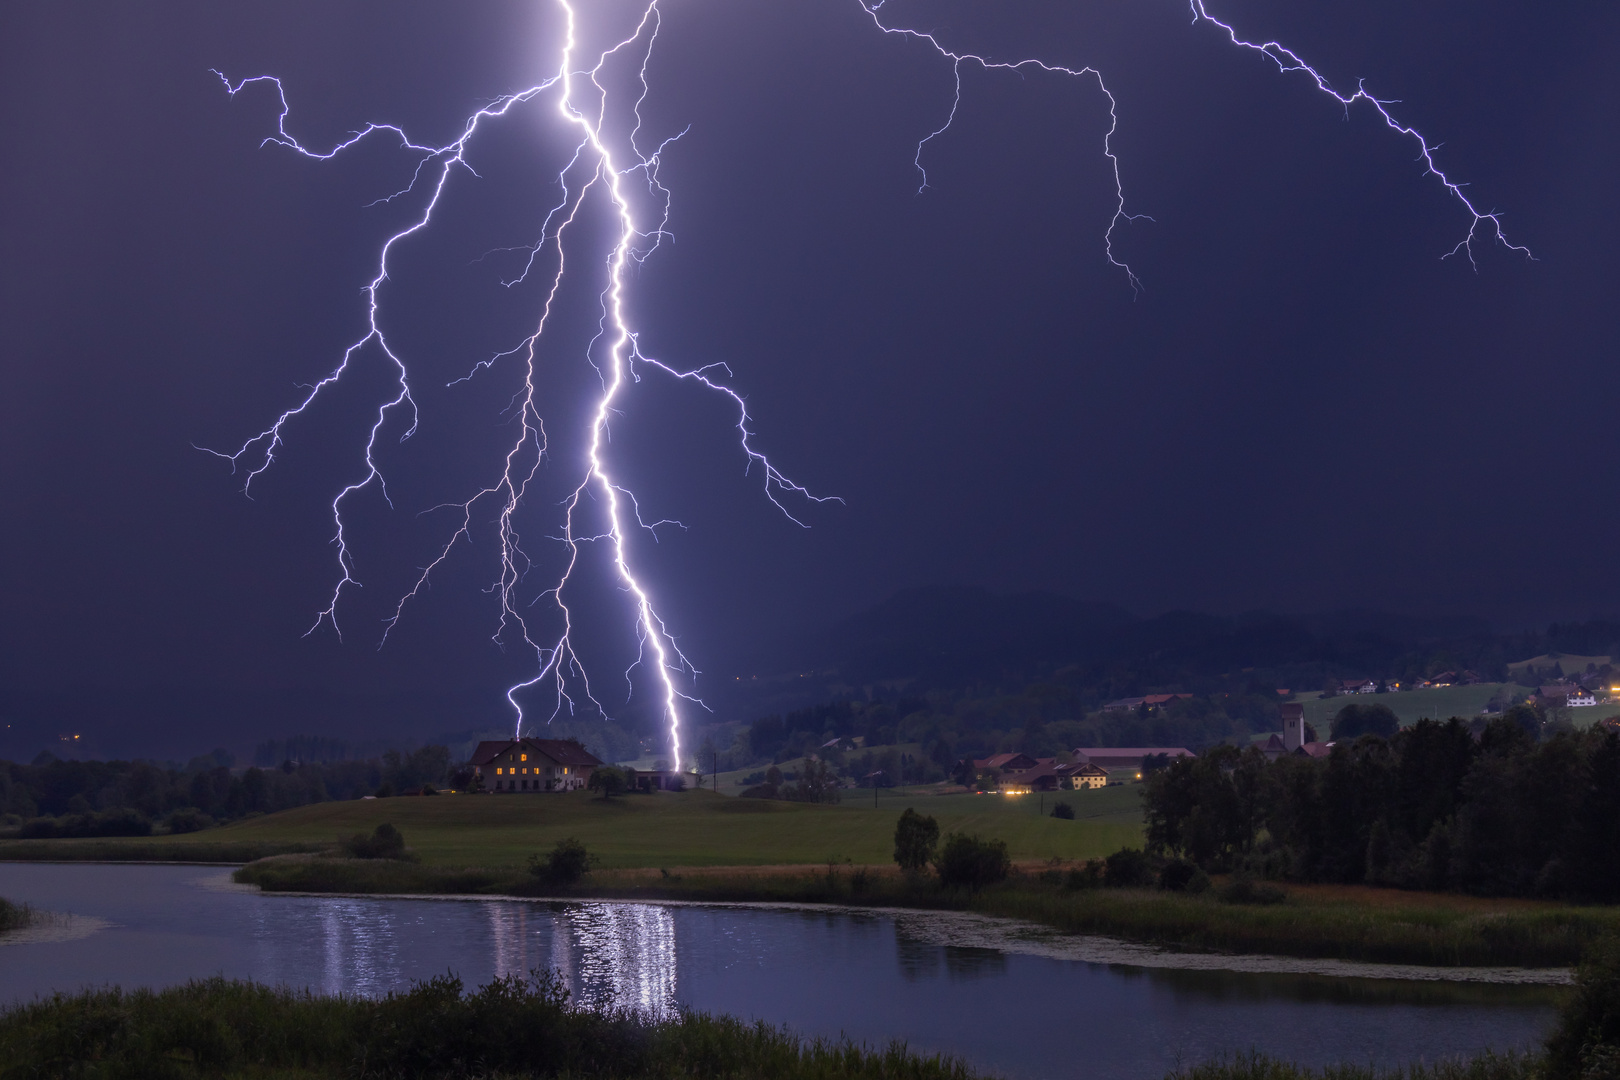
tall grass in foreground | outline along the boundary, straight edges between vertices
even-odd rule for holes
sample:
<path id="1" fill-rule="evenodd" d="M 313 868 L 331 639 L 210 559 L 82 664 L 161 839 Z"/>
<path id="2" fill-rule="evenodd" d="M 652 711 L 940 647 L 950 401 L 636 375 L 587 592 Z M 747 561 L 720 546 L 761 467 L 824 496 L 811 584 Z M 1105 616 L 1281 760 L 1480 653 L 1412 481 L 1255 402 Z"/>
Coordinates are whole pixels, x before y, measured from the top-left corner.
<path id="1" fill-rule="evenodd" d="M 470 994 L 454 976 L 443 976 L 380 999 L 322 996 L 215 978 L 163 991 L 105 989 L 42 999 L 0 1013 L 0 1077 L 168 1078 L 296 1076 L 310 1078 L 553 1076 L 619 1078 L 770 1077 L 788 1080 L 972 1080 L 974 1074 L 954 1059 L 912 1053 L 899 1042 L 874 1050 L 845 1041 L 801 1040 L 776 1027 L 699 1014 L 654 1021 L 631 1013 L 575 1008 L 554 976 L 499 978 Z"/>
<path id="2" fill-rule="evenodd" d="M 1182 1069 L 1171 1074 L 1166 1080 L 1543 1080 L 1543 1060 L 1540 1056 L 1522 1053 L 1486 1053 L 1473 1057 L 1388 1068 L 1359 1065 L 1333 1065 L 1315 1069 L 1303 1067 L 1256 1053 L 1246 1054 Z"/>

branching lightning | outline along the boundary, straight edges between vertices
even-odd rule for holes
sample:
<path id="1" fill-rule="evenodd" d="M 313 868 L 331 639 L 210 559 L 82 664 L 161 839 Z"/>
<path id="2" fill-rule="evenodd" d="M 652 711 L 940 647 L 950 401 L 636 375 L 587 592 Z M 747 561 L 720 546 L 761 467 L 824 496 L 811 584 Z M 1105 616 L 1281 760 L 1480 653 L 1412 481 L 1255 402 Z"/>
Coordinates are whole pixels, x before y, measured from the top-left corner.
<path id="1" fill-rule="evenodd" d="M 499 572 L 490 589 L 501 608 L 492 640 L 504 646 L 514 635 L 535 658 L 536 673 L 506 690 L 521 735 L 525 715 L 516 695 L 545 683 L 554 695 L 553 717 L 583 701 L 605 714 L 574 641 L 574 617 L 565 594 L 587 545 L 606 545 L 618 582 L 634 606 L 638 656 L 624 675 L 628 685 L 638 665 L 655 672 L 672 762 L 680 765 L 681 702 L 698 702 L 680 686 L 697 675 L 634 568 L 630 537 L 680 522 L 643 520 L 635 495 L 613 476 L 606 451 L 610 421 L 626 388 L 650 370 L 724 396 L 735 410 L 738 445 L 749 471 L 757 469 L 765 497 L 795 524 L 805 524 L 786 501 L 817 503 L 838 500 L 814 494 L 789 478 L 754 446 L 746 402 L 726 381 L 732 374 L 723 363 L 683 369 L 642 353 L 628 305 L 626 271 L 652 254 L 667 235 L 671 194 L 657 178 L 662 156 L 679 134 L 644 153 L 639 147 L 643 105 L 651 91 L 647 73 L 662 23 L 661 0 L 648 0 L 632 32 L 584 64 L 580 63 L 576 0 L 556 0 L 565 29 L 553 75 L 524 90 L 501 97 L 470 115 L 455 141 L 438 146 L 415 142 L 398 125 L 370 124 L 325 151 L 310 149 L 287 130 L 291 110 L 280 78 L 266 74 L 234 81 L 216 72 L 232 98 L 254 84 L 273 87 L 280 107 L 275 133 L 263 141 L 323 162 L 369 138 L 388 138 L 417 159 L 409 185 L 379 201 L 422 195 L 422 211 L 381 245 L 375 274 L 366 287 L 366 333 L 346 347 L 335 367 L 271 424 L 230 453 L 211 450 L 244 477 L 244 492 L 275 463 L 289 426 L 347 374 L 360 351 L 374 346 L 397 374 L 397 391 L 377 407 L 364 445 L 361 472 L 331 500 L 338 579 L 306 635 L 327 624 L 342 638 L 338 609 L 348 588 L 360 585 L 345 523 L 344 504 L 372 485 L 393 506 L 377 457 L 379 441 L 396 413 L 407 423 L 401 443 L 417 432 L 418 411 L 406 363 L 384 330 L 379 317 L 392 254 L 401 243 L 428 227 L 456 172 L 474 173 L 465 153 L 480 130 L 529 103 L 550 99 L 578 139 L 555 180 L 559 198 L 549 208 L 521 273 L 503 284 L 515 287 L 543 265 L 552 273 L 532 331 L 515 345 L 480 361 L 452 386 L 506 363 L 518 364 L 522 383 L 511 405 L 518 429 L 495 476 L 464 501 L 431 509 L 451 511 L 456 525 L 385 622 L 381 644 L 460 544 L 472 545 L 474 526 L 492 512 L 499 549 Z M 584 355 L 600 377 L 601 392 L 592 405 L 584 471 L 563 504 L 559 540 L 566 552 L 562 573 L 527 605 L 518 593 L 533 564 L 523 546 L 516 519 L 548 449 L 537 381 L 537 354 L 572 264 L 564 244 L 594 192 L 605 199 L 618 230 L 604 257 L 606 284 L 599 297 L 601 319 Z M 929 143 L 947 134 L 961 107 L 964 65 L 991 71 L 1032 71 L 1093 81 L 1109 107 L 1109 125 L 1100 145 L 1114 181 L 1114 212 L 1101 239 L 1104 256 L 1139 291 L 1137 274 L 1115 254 L 1115 234 L 1121 223 L 1152 218 L 1128 212 L 1122 170 L 1113 144 L 1119 128 L 1118 103 L 1097 68 L 1062 66 L 1036 58 L 996 60 L 946 47 L 933 32 L 892 25 L 883 19 L 884 0 L 856 0 L 879 32 L 925 44 L 951 65 L 955 91 L 941 125 L 919 138 L 914 156 L 921 194 L 930 186 L 923 159 Z M 1376 98 L 1362 86 L 1343 94 L 1291 50 L 1275 42 L 1253 43 L 1207 12 L 1204 0 L 1190 0 L 1193 23 L 1215 26 L 1234 47 L 1263 54 L 1284 74 L 1302 73 L 1347 111 L 1359 102 L 1371 106 L 1392 131 L 1415 142 L 1425 168 L 1472 217 L 1466 236 L 1443 258 L 1463 252 L 1476 267 L 1474 243 L 1483 238 L 1530 258 L 1530 250 L 1507 240 L 1498 211 L 1482 211 L 1436 163 L 1437 144 L 1391 115 L 1392 101 Z M 616 111 L 603 73 L 622 55 L 639 61 L 637 96 Z M 546 599 L 562 627 L 554 636 L 531 632 L 532 605 Z M 638 215 L 630 183 L 644 185 L 655 209 L 652 215 Z M 611 135 L 611 118 L 629 129 L 623 138 Z M 588 503 L 602 520 L 592 525 Z"/>

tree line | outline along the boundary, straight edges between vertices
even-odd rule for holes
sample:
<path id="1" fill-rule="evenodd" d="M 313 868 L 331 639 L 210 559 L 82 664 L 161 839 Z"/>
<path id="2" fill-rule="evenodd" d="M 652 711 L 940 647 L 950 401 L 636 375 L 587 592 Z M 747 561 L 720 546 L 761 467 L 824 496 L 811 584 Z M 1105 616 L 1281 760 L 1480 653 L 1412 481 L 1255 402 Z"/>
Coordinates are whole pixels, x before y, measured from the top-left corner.
<path id="1" fill-rule="evenodd" d="M 1534 712 L 1521 706 L 1477 729 L 1458 719 L 1422 722 L 1396 732 L 1339 739 L 1324 759 L 1287 755 L 1270 762 L 1258 749 L 1218 746 L 1152 774 L 1143 787 L 1148 850 L 1183 857 L 1209 872 L 1237 870 L 1307 882 L 1361 883 L 1498 896 L 1530 896 L 1611 902 L 1620 897 L 1620 734 L 1605 725 L 1585 732 L 1559 730 L 1543 736 Z"/>
<path id="2" fill-rule="evenodd" d="M 278 767 L 235 770 L 216 756 L 196 759 L 184 769 L 145 761 L 63 761 L 44 754 L 31 765 L 0 761 L 0 808 L 21 836 L 147 835 L 156 827 L 182 832 L 256 813 L 268 813 L 317 802 L 389 794 L 444 782 L 449 766 L 449 750 L 443 746 L 426 746 L 411 752 L 389 751 L 373 759 L 300 764 L 288 760 Z"/>

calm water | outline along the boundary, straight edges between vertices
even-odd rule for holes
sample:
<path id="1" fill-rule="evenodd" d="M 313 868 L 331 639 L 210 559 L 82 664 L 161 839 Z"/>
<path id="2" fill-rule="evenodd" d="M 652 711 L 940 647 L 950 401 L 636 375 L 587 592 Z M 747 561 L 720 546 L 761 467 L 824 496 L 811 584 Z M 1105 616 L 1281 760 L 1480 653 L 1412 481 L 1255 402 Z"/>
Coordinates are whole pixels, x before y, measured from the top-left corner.
<path id="1" fill-rule="evenodd" d="M 0 895 L 45 909 L 99 918 L 113 925 L 80 939 L 0 947 L 0 1003 L 86 985 L 160 986 L 214 974 L 373 996 L 452 969 L 471 986 L 499 974 L 558 968 L 578 997 L 658 1010 L 678 1006 L 768 1020 L 807 1035 L 847 1035 L 876 1044 L 903 1037 L 915 1048 L 950 1052 L 1011 1078 L 1095 1075 L 1126 1080 L 1161 1077 L 1175 1065 L 1255 1048 L 1306 1063 L 1402 1061 L 1533 1045 L 1551 1027 L 1552 1007 L 1535 992 L 1283 976 L 1136 969 L 932 944 L 911 938 L 893 919 L 875 915 L 652 905 L 276 897 L 232 890 L 222 868 L 0 864 Z"/>

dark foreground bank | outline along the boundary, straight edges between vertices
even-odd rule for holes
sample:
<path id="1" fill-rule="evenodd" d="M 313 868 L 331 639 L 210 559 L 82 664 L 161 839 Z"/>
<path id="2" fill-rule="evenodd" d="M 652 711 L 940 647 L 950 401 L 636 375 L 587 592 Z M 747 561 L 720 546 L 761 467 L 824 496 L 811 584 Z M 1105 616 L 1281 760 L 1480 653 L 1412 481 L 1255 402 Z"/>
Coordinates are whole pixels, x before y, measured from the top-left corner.
<path id="1" fill-rule="evenodd" d="M 530 978 L 498 978 L 471 993 L 449 974 L 378 999 L 320 995 L 216 978 L 162 991 L 94 990 L 42 999 L 0 1012 L 0 1077 L 169 1078 L 460 1078 L 464 1077 L 743 1078 L 865 1078 L 972 1080 L 977 1075 L 958 1060 L 915 1053 L 898 1042 L 880 1050 L 850 1043 L 801 1039 L 782 1029 L 703 1014 L 656 1017 L 575 1007 L 557 977 L 538 973 Z M 1543 1053 L 1486 1055 L 1385 1070 L 1350 1065 L 1311 1070 L 1257 1055 L 1191 1066 L 1169 1080 L 1612 1080 L 1620 1057 L 1620 948 L 1610 941 L 1591 950 Z"/>

